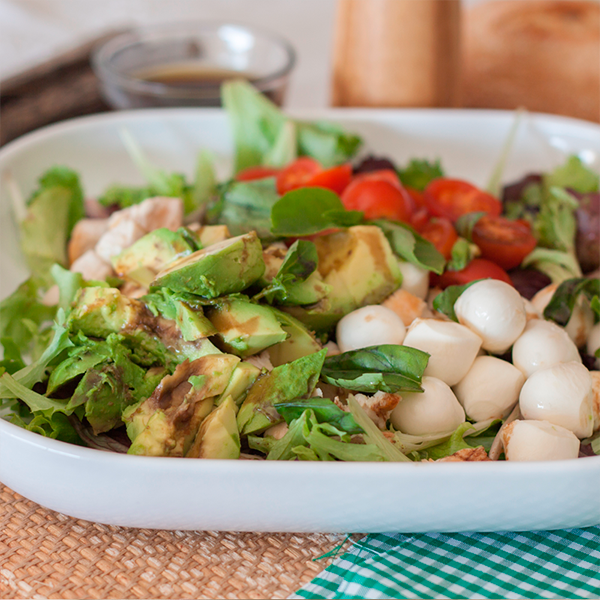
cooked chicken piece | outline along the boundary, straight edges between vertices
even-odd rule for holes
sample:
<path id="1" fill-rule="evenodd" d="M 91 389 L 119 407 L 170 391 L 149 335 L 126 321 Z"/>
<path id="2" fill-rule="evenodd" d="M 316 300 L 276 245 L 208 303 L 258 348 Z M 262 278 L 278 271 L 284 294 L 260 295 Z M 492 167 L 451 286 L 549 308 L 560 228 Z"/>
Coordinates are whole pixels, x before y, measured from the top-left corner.
<path id="1" fill-rule="evenodd" d="M 183 225 L 183 203 L 181 199 L 170 197 L 156 197 L 149 198 L 138 204 L 114 213 L 109 219 L 109 228 L 115 227 L 122 221 L 134 220 L 146 233 L 163 227 L 174 231 Z"/>
<path id="2" fill-rule="evenodd" d="M 226 240 L 231 237 L 228 227 L 225 225 L 210 225 L 206 226 L 199 226 L 197 230 L 200 241 L 203 247 L 206 247 Z"/>
<path id="3" fill-rule="evenodd" d="M 41 303 L 47 306 L 54 306 L 58 304 L 60 296 L 59 289 L 58 285 L 52 285 L 47 291 L 42 298 Z"/>
<path id="4" fill-rule="evenodd" d="M 113 210 L 99 203 L 96 199 L 87 198 L 84 203 L 86 217 L 92 219 L 107 219 L 114 210 Z"/>
<path id="5" fill-rule="evenodd" d="M 440 459 L 434 462 L 464 462 L 487 461 L 491 461 L 483 447 L 479 446 L 479 447 L 460 450 L 449 456 Z"/>
<path id="6" fill-rule="evenodd" d="M 332 356 L 339 355 L 341 352 L 338 346 L 335 342 L 331 341 L 330 341 L 323 347 L 327 349 L 327 356 Z"/>
<path id="7" fill-rule="evenodd" d="M 120 288 L 120 292 L 125 296 L 132 298 L 137 299 L 148 293 L 148 289 L 132 281 L 126 281 Z"/>
<path id="8" fill-rule="evenodd" d="M 95 249 L 98 256 L 107 262 L 113 257 L 132 245 L 136 241 L 145 235 L 148 232 L 140 226 L 136 221 L 129 219 L 118 222 L 115 226 L 111 225 L 110 229 L 104 233 L 98 242 Z"/>
<path id="9" fill-rule="evenodd" d="M 367 414 L 380 429 L 385 429 L 388 418 L 401 399 L 400 394 L 393 394 L 379 391 L 373 396 L 369 397 L 362 394 L 355 394 L 355 398 Z"/>
<path id="10" fill-rule="evenodd" d="M 68 253 L 69 265 L 86 252 L 94 248 L 102 236 L 108 229 L 108 219 L 83 219 L 77 222 L 72 232 L 68 247 Z"/>
<path id="11" fill-rule="evenodd" d="M 381 303 L 382 305 L 396 313 L 402 320 L 407 327 L 417 318 L 422 316 L 427 307 L 426 302 L 420 298 L 405 290 L 399 289 Z"/>
<path id="12" fill-rule="evenodd" d="M 72 272 L 80 272 L 85 280 L 90 280 L 103 281 L 108 277 L 114 275 L 114 272 L 111 265 L 105 261 L 93 250 L 89 250 L 74 261 L 70 268 Z"/>

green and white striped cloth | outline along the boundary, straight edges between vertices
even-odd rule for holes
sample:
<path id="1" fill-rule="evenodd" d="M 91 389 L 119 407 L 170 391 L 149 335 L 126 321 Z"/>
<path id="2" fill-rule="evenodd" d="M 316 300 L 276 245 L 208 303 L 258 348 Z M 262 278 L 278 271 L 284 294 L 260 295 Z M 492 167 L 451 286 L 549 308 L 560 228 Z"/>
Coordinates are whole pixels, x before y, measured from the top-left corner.
<path id="1" fill-rule="evenodd" d="M 376 599 L 399 598 L 440 599 L 503 598 L 600 599 L 600 527 L 589 528 L 554 531 L 453 534 L 372 534 L 353 544 L 352 548 L 291 597 L 309 599 Z"/>

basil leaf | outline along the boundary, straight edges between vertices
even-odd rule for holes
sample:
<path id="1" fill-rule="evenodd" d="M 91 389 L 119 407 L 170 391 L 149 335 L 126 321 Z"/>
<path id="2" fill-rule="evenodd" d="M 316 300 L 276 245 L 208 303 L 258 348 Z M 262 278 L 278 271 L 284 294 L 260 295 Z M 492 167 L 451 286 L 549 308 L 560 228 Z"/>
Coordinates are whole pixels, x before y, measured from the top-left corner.
<path id="1" fill-rule="evenodd" d="M 409 162 L 406 168 L 398 170 L 398 175 L 402 184 L 415 189 L 422 192 L 428 184 L 434 179 L 441 177 L 444 175 L 439 159 L 434 162 L 430 162 L 427 160 L 414 159 Z"/>
<path id="2" fill-rule="evenodd" d="M 458 218 L 455 224 L 455 227 L 460 236 L 461 236 L 470 242 L 472 241 L 472 233 L 476 224 L 486 213 L 482 211 L 477 212 L 473 212 L 462 215 Z"/>
<path id="3" fill-rule="evenodd" d="M 270 303 L 276 300 L 280 303 L 284 303 L 288 298 L 290 292 L 289 287 L 304 281 L 316 270 L 318 263 L 318 256 L 315 244 L 307 240 L 297 240 L 289 249 L 277 273 L 269 285 L 253 298 L 254 301 L 264 298 Z"/>
<path id="4" fill-rule="evenodd" d="M 363 433 L 363 429 L 358 426 L 351 414 L 341 409 L 333 402 L 326 398 L 315 397 L 306 399 L 299 399 L 287 402 L 275 404 L 275 408 L 288 424 L 302 415 L 305 411 L 309 409 L 313 411 L 318 422 L 321 423 L 325 422 L 333 425 L 342 431 L 352 434 L 356 434 Z"/>
<path id="5" fill-rule="evenodd" d="M 368 393 L 374 393 L 378 391 L 393 393 L 404 391 L 409 392 L 422 392 L 421 381 L 430 355 L 417 349 L 396 345 L 380 345 L 348 352 L 326 358 L 321 373 L 321 379 L 326 382 L 347 389 Z"/>
<path id="6" fill-rule="evenodd" d="M 459 271 L 465 268 L 472 259 L 471 247 L 466 238 L 459 237 L 452 247 L 451 254 L 451 258 L 446 268 L 451 271 Z"/>
<path id="7" fill-rule="evenodd" d="M 312 187 L 306 187 L 285 193 L 273 206 L 271 212 L 271 233 L 276 236 L 299 236 L 310 235 L 331 228 L 346 227 L 360 223 L 362 219 L 362 213 L 357 211 L 346 211 L 338 195 L 332 191 L 324 188 Z"/>
<path id="8" fill-rule="evenodd" d="M 436 296 L 433 302 L 433 306 L 434 310 L 445 315 L 457 323 L 458 319 L 455 313 L 454 308 L 455 303 L 459 296 L 469 287 L 478 281 L 483 281 L 481 280 L 476 280 L 464 285 L 449 286 L 442 292 Z"/>
<path id="9" fill-rule="evenodd" d="M 600 300 L 599 296 L 594 296 L 591 301 L 590 305 L 592 310 L 594 311 L 596 320 L 600 319 Z"/>
<path id="10" fill-rule="evenodd" d="M 445 260 L 442 254 L 438 252 L 433 244 L 415 232 L 409 225 L 402 223 L 383 220 L 378 220 L 370 223 L 377 226 L 382 230 L 392 249 L 396 254 L 408 262 L 422 268 L 441 274 L 444 270 Z"/>
<path id="11" fill-rule="evenodd" d="M 544 310 L 544 318 L 553 321 L 562 326 L 566 325 L 570 318 L 575 304 L 579 295 L 583 293 L 591 300 L 600 295 L 600 279 L 574 278 L 565 281 L 559 285 L 547 306 Z"/>

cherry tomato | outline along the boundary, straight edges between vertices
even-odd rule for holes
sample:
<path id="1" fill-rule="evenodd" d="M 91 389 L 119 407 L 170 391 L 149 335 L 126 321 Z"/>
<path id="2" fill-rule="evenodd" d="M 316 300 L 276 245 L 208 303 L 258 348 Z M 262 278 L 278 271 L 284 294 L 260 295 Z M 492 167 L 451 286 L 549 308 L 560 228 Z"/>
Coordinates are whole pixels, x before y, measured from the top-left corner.
<path id="1" fill-rule="evenodd" d="M 443 256 L 448 260 L 451 256 L 452 247 L 458 238 L 458 234 L 450 221 L 444 218 L 433 218 L 426 223 L 419 231 L 422 237 L 430 241 Z"/>
<path id="2" fill-rule="evenodd" d="M 413 200 L 416 209 L 423 209 L 426 207 L 423 193 L 420 191 L 408 186 L 405 186 L 406 191 L 407 191 Z"/>
<path id="3" fill-rule="evenodd" d="M 314 187 L 321 187 L 329 189 L 340 195 L 350 183 L 352 178 L 352 166 L 349 164 L 343 164 L 317 173 L 304 185 Z"/>
<path id="4" fill-rule="evenodd" d="M 475 258 L 463 269 L 459 271 L 445 271 L 440 277 L 437 283 L 441 288 L 445 288 L 451 285 L 463 285 L 472 281 L 489 278 L 500 280 L 512 285 L 510 278 L 504 269 L 503 269 L 495 263 L 485 259 L 479 258 Z"/>
<path id="5" fill-rule="evenodd" d="M 494 216 L 500 216 L 502 209 L 502 205 L 500 201 L 490 194 L 476 187 L 465 181 L 445 178 L 439 178 L 430 182 L 424 191 L 425 204 L 432 215 L 446 218 L 454 222 L 461 216 L 468 213 L 482 211 Z"/>
<path id="6" fill-rule="evenodd" d="M 388 182 L 396 187 L 404 189 L 397 174 L 394 170 L 390 169 L 382 169 L 380 170 L 372 171 L 364 173 L 360 173 L 355 176 L 353 181 L 371 180 L 384 181 Z"/>
<path id="7" fill-rule="evenodd" d="M 292 190 L 305 186 L 310 179 L 322 170 L 321 165 L 314 159 L 307 157 L 300 157 L 282 169 L 277 176 L 276 185 L 278 193 L 282 195 Z"/>
<path id="8" fill-rule="evenodd" d="M 412 199 L 405 191 L 386 180 L 369 178 L 365 178 L 357 178 L 346 188 L 341 197 L 343 203 L 346 209 L 363 211 L 366 220 L 371 220 L 382 218 L 399 221 L 410 222 L 413 210 Z"/>
<path id="9" fill-rule="evenodd" d="M 473 241 L 480 249 L 483 257 L 493 261 L 504 269 L 509 270 L 520 265 L 523 260 L 536 246 L 536 240 L 531 231 L 530 227 L 518 221 L 512 221 L 502 217 L 483 216 L 474 226 L 472 236 Z"/>
<path id="10" fill-rule="evenodd" d="M 425 208 L 417 208 L 414 213 L 411 219 L 411 224 L 413 228 L 419 232 L 426 226 L 430 219 L 430 216 L 428 212 Z"/>
<path id="11" fill-rule="evenodd" d="M 261 179 L 271 177 L 277 175 L 280 170 L 272 167 L 262 166 L 256 166 L 254 167 L 249 167 L 238 172 L 235 178 L 238 181 L 249 181 Z"/>

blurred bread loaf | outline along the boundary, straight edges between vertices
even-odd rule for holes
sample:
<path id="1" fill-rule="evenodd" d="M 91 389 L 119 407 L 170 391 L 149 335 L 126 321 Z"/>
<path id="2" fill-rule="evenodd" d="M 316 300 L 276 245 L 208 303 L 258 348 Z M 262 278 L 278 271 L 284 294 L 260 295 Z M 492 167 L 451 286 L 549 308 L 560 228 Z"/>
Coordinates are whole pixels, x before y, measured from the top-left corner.
<path id="1" fill-rule="evenodd" d="M 528 110 L 561 114 L 600 122 L 600 2 L 592 0 L 491 0 L 474 6 L 464 14 L 464 106 L 510 109 L 525 105 Z"/>

